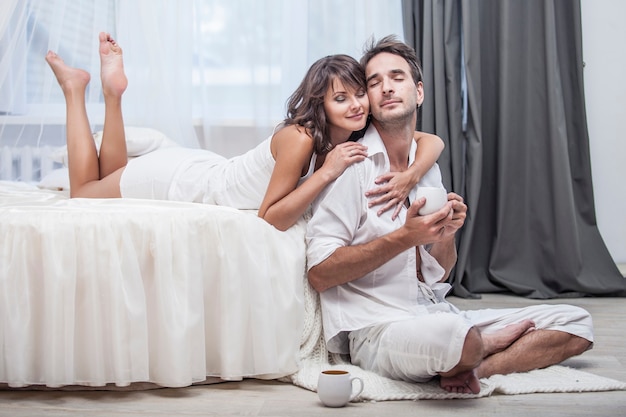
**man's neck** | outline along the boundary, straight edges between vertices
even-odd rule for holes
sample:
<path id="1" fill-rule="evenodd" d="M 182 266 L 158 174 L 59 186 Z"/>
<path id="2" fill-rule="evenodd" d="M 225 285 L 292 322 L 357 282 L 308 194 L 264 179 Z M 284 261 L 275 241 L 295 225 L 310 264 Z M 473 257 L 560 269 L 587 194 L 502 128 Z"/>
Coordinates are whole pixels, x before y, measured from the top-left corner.
<path id="1" fill-rule="evenodd" d="M 407 170 L 409 163 L 409 155 L 414 131 L 409 124 L 393 125 L 388 123 L 382 124 L 374 120 L 372 122 L 376 128 L 385 146 L 390 164 L 390 170 L 394 172 L 401 172 Z"/>

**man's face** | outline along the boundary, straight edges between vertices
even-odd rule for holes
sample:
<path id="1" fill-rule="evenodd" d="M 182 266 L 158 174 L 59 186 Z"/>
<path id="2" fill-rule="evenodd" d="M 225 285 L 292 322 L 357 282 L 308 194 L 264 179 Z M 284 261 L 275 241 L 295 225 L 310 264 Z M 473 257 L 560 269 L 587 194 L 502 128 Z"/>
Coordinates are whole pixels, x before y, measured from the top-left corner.
<path id="1" fill-rule="evenodd" d="M 365 69 L 369 101 L 373 118 L 381 122 L 399 122 L 413 117 L 417 108 L 423 101 L 423 86 L 421 82 L 416 86 L 412 78 L 409 65 L 404 58 L 394 54 L 383 52 L 373 57 L 368 63 Z"/>

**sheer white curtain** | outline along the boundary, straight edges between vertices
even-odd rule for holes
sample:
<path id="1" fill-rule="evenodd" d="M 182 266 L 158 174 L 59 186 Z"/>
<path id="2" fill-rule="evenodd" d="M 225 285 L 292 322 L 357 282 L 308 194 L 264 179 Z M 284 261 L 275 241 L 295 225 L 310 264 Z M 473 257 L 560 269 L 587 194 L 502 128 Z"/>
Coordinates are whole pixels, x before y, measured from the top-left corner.
<path id="1" fill-rule="evenodd" d="M 1 0 L 0 13 L 0 148 L 62 146 L 65 140 L 63 96 L 43 58 L 48 49 L 57 51 L 68 64 L 86 69 L 93 75 L 87 94 L 88 111 L 93 130 L 99 130 L 103 121 L 103 106 L 99 79 L 98 32 L 109 31 L 122 47 L 129 84 L 123 104 L 126 125 L 156 128 L 184 146 L 208 148 L 228 156 L 244 152 L 266 137 L 285 114 L 285 103 L 312 62 L 325 55 L 344 52 L 359 59 L 364 42 L 371 36 L 379 37 L 392 33 L 402 37 L 401 1 L 350 0 L 98 0 Z M 7 165 L 15 165 L 15 151 L 11 160 L 6 155 L 0 158 L 1 179 L 20 179 L 20 174 Z"/>

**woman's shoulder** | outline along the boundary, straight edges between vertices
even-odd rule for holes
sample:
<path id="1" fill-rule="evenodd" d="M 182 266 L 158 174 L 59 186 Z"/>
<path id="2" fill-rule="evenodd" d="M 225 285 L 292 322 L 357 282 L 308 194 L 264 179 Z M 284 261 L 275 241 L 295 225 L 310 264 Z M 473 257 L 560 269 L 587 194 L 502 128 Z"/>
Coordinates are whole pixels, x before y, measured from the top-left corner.
<path id="1" fill-rule="evenodd" d="M 312 140 L 312 138 L 310 134 L 306 128 L 302 126 L 297 124 L 292 124 L 286 125 L 282 125 L 277 127 L 275 131 L 274 136 L 278 135 L 305 138 Z"/>
<path id="2" fill-rule="evenodd" d="M 313 140 L 302 126 L 296 125 L 288 125 L 273 134 L 271 139 L 270 148 L 271 153 L 275 161 L 290 161 L 302 164 L 303 170 L 308 167 L 309 162 L 314 152 L 314 144 Z"/>
<path id="3" fill-rule="evenodd" d="M 283 127 L 276 131 L 272 137 L 272 148 L 279 147 L 301 147 L 312 150 L 314 143 L 313 139 L 304 127 L 299 125 L 291 124 Z"/>

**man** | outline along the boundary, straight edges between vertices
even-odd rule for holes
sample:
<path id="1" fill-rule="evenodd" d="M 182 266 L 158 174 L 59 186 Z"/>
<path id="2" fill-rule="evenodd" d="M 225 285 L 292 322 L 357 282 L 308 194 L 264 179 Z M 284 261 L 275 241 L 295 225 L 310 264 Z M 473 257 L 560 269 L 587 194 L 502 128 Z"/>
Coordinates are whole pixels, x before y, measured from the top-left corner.
<path id="1" fill-rule="evenodd" d="M 424 199 L 414 201 L 415 189 L 410 193 L 406 206 L 395 220 L 386 214 L 378 216 L 373 208 L 369 208 L 364 195 L 378 175 L 387 171 L 403 171 L 412 163 L 415 145 L 412 136 L 419 108 L 424 98 L 421 70 L 413 49 L 389 36 L 370 46 L 361 61 L 366 73 L 367 85 L 373 121 L 361 142 L 368 147 L 369 158 L 348 168 L 321 196 L 307 230 L 308 281 L 320 293 L 325 337 L 329 351 L 350 354 L 352 363 L 390 378 L 417 382 L 440 376 L 440 386 L 450 392 L 476 393 L 480 391 L 479 378 L 546 367 L 583 352 L 591 347 L 594 340 L 590 314 L 579 307 L 563 305 L 545 305 L 516 309 L 460 311 L 443 298 L 451 286 L 445 283 L 456 261 L 455 234 L 464 224 L 467 208 L 459 194 L 449 193 L 447 204 L 436 213 L 420 216 L 417 211 L 424 205 Z M 440 170 L 436 164 L 417 186 L 442 186 Z"/>

